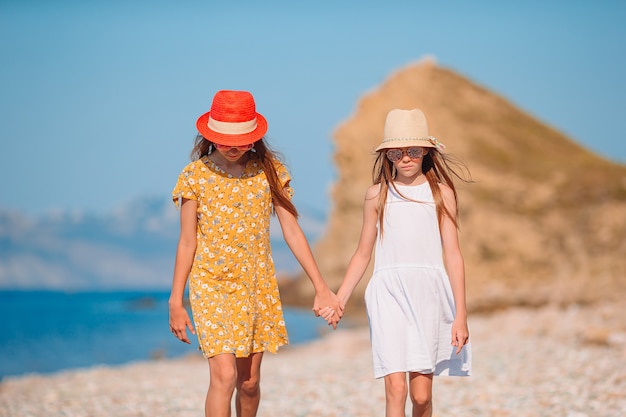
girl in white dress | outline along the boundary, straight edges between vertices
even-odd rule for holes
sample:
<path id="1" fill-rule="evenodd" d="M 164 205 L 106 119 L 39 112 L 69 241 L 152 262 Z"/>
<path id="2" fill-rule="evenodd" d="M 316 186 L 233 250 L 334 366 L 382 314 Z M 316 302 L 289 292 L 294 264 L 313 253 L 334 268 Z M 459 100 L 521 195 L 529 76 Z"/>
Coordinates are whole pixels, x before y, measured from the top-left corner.
<path id="1" fill-rule="evenodd" d="M 361 236 L 356 250 L 350 261 L 342 284 L 337 294 L 344 306 L 363 275 L 375 246 L 374 272 L 365 292 L 374 363 L 374 377 L 385 379 L 386 417 L 405 416 L 406 393 L 410 393 L 414 416 L 432 416 L 432 375 L 468 376 L 471 369 L 471 355 L 467 322 L 464 263 L 457 236 L 457 194 L 451 176 L 467 181 L 457 173 L 462 164 L 450 164 L 450 159 L 441 152 L 443 144 L 429 134 L 424 114 L 419 109 L 405 110 L 395 109 L 388 113 L 385 124 L 384 140 L 378 147 L 373 173 L 374 183 L 366 192 Z M 331 311 L 322 311 L 322 315 L 328 315 Z"/>

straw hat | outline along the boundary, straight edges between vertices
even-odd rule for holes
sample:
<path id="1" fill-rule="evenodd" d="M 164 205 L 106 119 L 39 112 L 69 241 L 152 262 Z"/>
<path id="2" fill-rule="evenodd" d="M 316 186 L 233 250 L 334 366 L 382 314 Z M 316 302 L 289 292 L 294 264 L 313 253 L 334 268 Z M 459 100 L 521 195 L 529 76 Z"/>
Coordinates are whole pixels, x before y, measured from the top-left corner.
<path id="1" fill-rule="evenodd" d="M 414 146 L 425 147 L 434 147 L 442 150 L 445 146 L 434 137 L 429 136 L 427 122 L 424 113 L 419 109 L 405 110 L 399 109 L 395 109 L 390 111 L 387 115 L 384 128 L 384 137 L 383 141 L 376 149 L 376 151 L 393 148 L 401 148 Z"/>
<path id="2" fill-rule="evenodd" d="M 267 121 L 261 114 L 257 113 L 254 99 L 251 93 L 244 91 L 221 90 L 215 94 L 210 111 L 200 116 L 196 123 L 197 130 L 206 139 L 216 144 L 230 146 L 242 146 L 250 144 L 262 138 L 268 130 Z"/>

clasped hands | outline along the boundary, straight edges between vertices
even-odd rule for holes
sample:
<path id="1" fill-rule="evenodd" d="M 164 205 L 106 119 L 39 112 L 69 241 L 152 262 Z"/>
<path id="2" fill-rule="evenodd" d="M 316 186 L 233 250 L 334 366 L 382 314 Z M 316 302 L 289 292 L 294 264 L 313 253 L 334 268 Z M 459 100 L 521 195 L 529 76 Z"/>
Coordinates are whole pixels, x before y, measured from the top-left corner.
<path id="1" fill-rule="evenodd" d="M 326 294 L 320 295 L 316 295 L 313 308 L 312 309 L 316 317 L 321 317 L 336 330 L 337 326 L 343 315 L 345 306 L 340 300 L 336 294 L 329 290 Z"/>

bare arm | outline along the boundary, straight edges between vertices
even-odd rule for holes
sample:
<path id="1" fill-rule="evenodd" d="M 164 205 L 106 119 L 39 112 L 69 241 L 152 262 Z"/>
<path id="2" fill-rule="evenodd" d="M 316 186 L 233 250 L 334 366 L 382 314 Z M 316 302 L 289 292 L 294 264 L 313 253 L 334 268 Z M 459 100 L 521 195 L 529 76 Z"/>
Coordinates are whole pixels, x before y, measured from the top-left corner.
<path id="1" fill-rule="evenodd" d="M 466 292 L 465 285 L 465 277 L 464 260 L 460 248 L 458 237 L 458 231 L 451 219 L 446 216 L 443 220 L 441 226 L 441 233 L 444 261 L 445 267 L 449 277 L 455 303 L 456 313 L 452 328 L 452 344 L 457 347 L 456 353 L 458 354 L 469 339 L 469 333 L 467 323 Z M 457 207 L 452 190 L 448 186 L 440 185 L 445 206 L 451 214 L 456 217 L 457 211 Z"/>
<path id="2" fill-rule="evenodd" d="M 188 277 L 191 270 L 197 244 L 196 237 L 196 231 L 197 219 L 196 215 L 197 203 L 195 200 L 183 199 L 180 210 L 180 234 L 177 248 L 172 287 L 169 302 L 170 329 L 175 336 L 182 341 L 189 344 L 186 329 L 190 330 L 193 335 L 195 332 L 183 303 L 184 292 Z"/>
<path id="3" fill-rule="evenodd" d="M 377 229 L 376 225 L 378 220 L 377 202 L 380 185 L 373 185 L 367 190 L 364 203 L 362 228 L 358 244 L 356 250 L 349 263 L 342 283 L 337 294 L 343 304 L 346 305 L 354 289 L 360 281 L 370 261 L 377 234 Z"/>
<path id="4" fill-rule="evenodd" d="M 329 307 L 334 310 L 333 319 L 328 322 L 335 328 L 343 313 L 343 305 L 341 305 L 338 298 L 329 288 L 327 284 L 321 275 L 307 240 L 295 216 L 283 207 L 277 205 L 275 208 L 285 241 L 294 255 L 313 284 L 315 291 L 315 297 L 313 309 L 318 316 L 319 310 L 324 307 Z"/>

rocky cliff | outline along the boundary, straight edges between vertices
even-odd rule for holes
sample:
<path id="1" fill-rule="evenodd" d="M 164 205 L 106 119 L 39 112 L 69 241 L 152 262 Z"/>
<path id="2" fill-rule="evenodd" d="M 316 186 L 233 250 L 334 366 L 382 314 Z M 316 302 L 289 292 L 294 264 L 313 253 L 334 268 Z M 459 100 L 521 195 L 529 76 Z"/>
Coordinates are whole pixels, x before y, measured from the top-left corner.
<path id="1" fill-rule="evenodd" d="M 517 108 L 505 99 L 428 59 L 396 71 L 379 87 L 362 97 L 352 115 L 334 132 L 337 181 L 332 192 L 332 207 L 327 230 L 314 249 L 322 273 L 335 290 L 338 286 L 359 238 L 362 206 L 365 190 L 371 183 L 373 148 L 381 141 L 385 116 L 391 108 L 421 108 L 427 116 L 430 133 L 447 145 L 446 152 L 461 160 L 469 167 L 474 183 L 459 184 L 460 238 L 466 265 L 468 307 L 471 311 L 490 310 L 511 305 L 540 305 L 548 303 L 594 302 L 599 300 L 622 298 L 626 295 L 626 167 L 603 159 Z M 282 290 L 286 304 L 299 299 L 310 300 L 312 289 L 306 278 L 300 278 Z M 361 308 L 363 291 L 370 275 L 373 261 L 349 303 L 349 308 Z"/>

